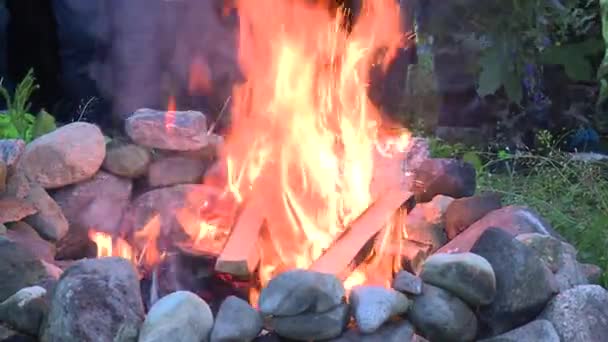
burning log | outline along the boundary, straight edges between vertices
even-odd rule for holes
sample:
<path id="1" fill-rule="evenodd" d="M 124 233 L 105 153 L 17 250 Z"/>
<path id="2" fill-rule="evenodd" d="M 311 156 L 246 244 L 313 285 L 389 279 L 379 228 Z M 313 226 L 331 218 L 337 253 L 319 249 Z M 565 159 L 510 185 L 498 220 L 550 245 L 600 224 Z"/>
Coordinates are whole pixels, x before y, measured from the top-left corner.
<path id="1" fill-rule="evenodd" d="M 362 214 L 355 220 L 340 238 L 336 240 L 332 246 L 319 258 L 313 264 L 310 268 L 310 270 L 338 275 L 340 277 L 345 278 L 353 262 L 358 254 L 368 243 L 373 237 L 377 235 L 390 220 L 397 211 L 403 208 L 413 196 L 413 193 L 400 189 L 395 189 L 389 191 L 378 199 Z"/>
<path id="2" fill-rule="evenodd" d="M 259 263 L 258 242 L 260 231 L 264 221 L 264 217 L 259 207 L 253 201 L 245 204 L 232 229 L 229 237 L 222 252 L 216 261 L 215 270 L 218 272 L 226 273 L 237 276 L 248 276 L 252 274 Z"/>

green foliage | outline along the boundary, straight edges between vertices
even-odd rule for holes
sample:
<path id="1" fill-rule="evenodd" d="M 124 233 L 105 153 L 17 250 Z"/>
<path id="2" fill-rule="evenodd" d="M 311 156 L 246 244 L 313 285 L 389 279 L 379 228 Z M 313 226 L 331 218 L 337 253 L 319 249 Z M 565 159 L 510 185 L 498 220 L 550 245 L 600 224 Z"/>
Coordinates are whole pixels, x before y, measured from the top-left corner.
<path id="1" fill-rule="evenodd" d="M 608 0 L 600 0 L 600 8 L 602 27 L 602 36 L 606 47 L 607 47 L 604 53 L 604 57 L 598 69 L 597 75 L 600 85 L 600 89 L 597 102 L 597 113 L 602 113 L 601 109 L 608 99 Z M 604 130 L 608 126 L 608 119 L 604 116 L 596 117 L 597 124 Z"/>
<path id="2" fill-rule="evenodd" d="M 469 20 L 473 22 L 477 32 L 477 38 L 481 41 L 487 39 L 490 43 L 480 48 L 480 69 L 478 83 L 480 95 L 493 94 L 500 89 L 504 89 L 507 96 L 514 103 L 520 103 L 523 97 L 523 91 L 521 81 L 525 72 L 525 64 L 553 64 L 562 65 L 570 79 L 577 81 L 588 81 L 594 79 L 592 66 L 588 59 L 603 50 L 603 42 L 593 35 L 592 29 L 599 21 L 597 7 L 597 0 L 562 0 L 560 5 L 556 1 L 536 0 L 506 0 L 499 3 L 490 2 L 484 10 L 471 11 Z M 577 43 L 569 43 L 574 37 Z M 579 41 L 582 36 L 585 40 Z"/>
<path id="3" fill-rule="evenodd" d="M 29 112 L 31 105 L 29 100 L 34 91 L 39 87 L 35 82 L 35 78 L 32 70 L 30 70 L 21 82 L 17 86 L 13 97 L 11 97 L 7 89 L 3 87 L 0 81 L 0 93 L 4 98 L 8 107 L 6 113 L 0 116 L 0 139 L 22 139 L 28 142 L 57 128 L 54 117 L 45 111 L 41 111 L 35 116 Z"/>

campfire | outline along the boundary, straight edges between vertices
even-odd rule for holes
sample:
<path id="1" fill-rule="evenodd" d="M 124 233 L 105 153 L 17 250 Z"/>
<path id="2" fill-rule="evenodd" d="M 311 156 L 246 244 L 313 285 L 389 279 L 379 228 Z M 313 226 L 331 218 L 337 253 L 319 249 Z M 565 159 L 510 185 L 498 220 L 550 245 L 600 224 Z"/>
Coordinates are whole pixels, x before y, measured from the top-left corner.
<path id="1" fill-rule="evenodd" d="M 261 288 L 279 273 L 293 269 L 305 269 L 337 275 L 348 288 L 362 283 L 389 286 L 394 272 L 401 268 L 404 205 L 412 198 L 404 166 L 410 135 L 406 129 L 387 129 L 382 113 L 369 101 L 368 90 L 370 74 L 375 70 L 383 70 L 406 41 L 400 31 L 399 6 L 394 0 L 367 2 L 357 23 L 349 33 L 345 28 L 345 16 L 329 12 L 326 7 L 301 1 L 238 2 L 241 23 L 239 56 L 247 81 L 234 89 L 232 97 L 232 126 L 220 154 L 218 166 L 224 179 L 217 198 L 203 200 L 196 216 L 191 208 L 180 209 L 177 216 L 188 238 L 182 241 L 173 241 L 174 246 L 193 252 L 216 256 L 215 271 L 239 277 L 254 277 Z M 110 237 L 92 229 L 89 237 L 98 245 L 98 256 L 116 255 L 124 257 L 149 270 L 153 270 L 166 253 L 157 245 L 162 220 L 155 216 L 147 225 L 126 238 Z M 166 128 L 171 130 L 174 105 L 171 101 Z M 192 79 L 201 79 L 200 67 L 192 67 Z"/>
<path id="2" fill-rule="evenodd" d="M 346 22 L 345 14 L 305 0 L 236 1 L 240 15 L 239 58 L 245 81 L 234 88 L 222 112 L 231 119 L 229 131 L 219 136 L 203 112 L 179 110 L 179 97 L 172 98 L 162 110 L 141 108 L 125 119 L 125 135 L 113 135 L 110 142 L 98 126 L 84 122 L 69 123 L 28 143 L 15 139 L 0 140 L 0 293 L 0 340 L 36 337 L 43 341 L 212 341 L 424 341 L 471 341 L 495 337 L 506 340 L 595 341 L 608 334 L 608 303 L 608 291 L 598 285 L 602 268 L 578 262 L 576 249 L 529 207 L 503 206 L 500 194 L 476 192 L 476 168 L 460 159 L 432 158 L 428 142 L 389 120 L 370 93 L 370 87 L 408 41 L 400 32 L 399 5 L 395 0 L 366 1 L 353 26 Z M 209 90 L 211 73 L 203 59 L 195 59 L 190 72 L 190 91 Z"/>

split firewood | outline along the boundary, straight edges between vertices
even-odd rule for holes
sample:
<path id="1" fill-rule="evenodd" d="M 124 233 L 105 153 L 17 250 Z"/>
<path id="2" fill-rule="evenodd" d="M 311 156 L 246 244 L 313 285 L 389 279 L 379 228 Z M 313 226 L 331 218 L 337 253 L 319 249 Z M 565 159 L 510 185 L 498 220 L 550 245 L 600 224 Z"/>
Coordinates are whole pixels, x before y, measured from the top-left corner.
<path id="1" fill-rule="evenodd" d="M 398 210 L 403 210 L 403 205 L 408 202 L 413 195 L 411 192 L 398 188 L 390 190 L 378 198 L 364 213 L 360 215 L 323 255 L 314 262 L 310 269 L 319 272 L 334 274 L 342 278 L 346 278 L 353 262 L 359 253 L 380 230 L 384 228 L 386 224 L 390 222 Z"/>
<path id="2" fill-rule="evenodd" d="M 261 228 L 264 222 L 264 217 L 261 210 L 254 200 L 245 204 L 234 225 L 222 252 L 216 261 L 215 270 L 219 272 L 231 274 L 237 276 L 249 276 L 254 272 L 259 262 L 258 243 Z"/>

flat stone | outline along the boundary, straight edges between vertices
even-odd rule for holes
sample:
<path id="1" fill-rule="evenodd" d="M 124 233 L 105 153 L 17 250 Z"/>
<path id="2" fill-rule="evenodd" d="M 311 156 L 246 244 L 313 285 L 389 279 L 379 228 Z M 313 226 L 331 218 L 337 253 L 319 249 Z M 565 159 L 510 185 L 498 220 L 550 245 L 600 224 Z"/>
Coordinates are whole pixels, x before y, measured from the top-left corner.
<path id="1" fill-rule="evenodd" d="M 460 160 L 454 159 L 448 159 L 433 158 L 424 160 L 415 172 L 414 190 L 417 202 L 427 202 L 433 199 L 437 195 L 444 195 L 456 198 L 468 197 L 473 195 L 476 187 L 476 173 L 474 168 L 469 164 Z"/>
<path id="2" fill-rule="evenodd" d="M 6 237 L 0 237 L 0 273 L 2 276 L 2 281 L 0 281 L 0 301 L 4 301 L 21 289 L 27 287 L 35 285 L 44 280 L 48 277 L 46 270 L 41 261 L 37 258 L 28 250 L 16 243 L 7 239 Z"/>
<path id="3" fill-rule="evenodd" d="M 52 342 L 56 341 L 69 342 L 92 341 L 135 341 L 144 318 L 144 308 L 140 291 L 138 275 L 133 265 L 125 259 L 116 257 L 111 258 L 87 259 L 76 262 L 66 270 L 57 284 L 53 292 L 49 313 L 41 329 L 40 338 L 41 342 Z"/>
<path id="4" fill-rule="evenodd" d="M 502 207 L 501 198 L 499 194 L 485 194 L 483 195 L 473 196 L 454 200 L 448 207 L 445 213 L 445 229 L 449 240 L 451 240 L 471 225 L 489 213 Z"/>
<path id="5" fill-rule="evenodd" d="M 47 291 L 43 288 L 39 286 L 34 286 L 21 289 L 13 295 L 0 304 L 0 321 L 8 323 L 12 327 L 19 331 L 35 336 L 37 335 L 41 324 L 44 317 L 48 311 L 48 303 L 46 296 Z"/>
<path id="6" fill-rule="evenodd" d="M 152 306 L 141 328 L 138 340 L 140 342 L 157 342 L 172 341 L 176 342 L 207 341 L 213 325 L 213 317 L 210 309 L 206 302 L 195 294 L 187 291 L 176 291 L 162 298 Z"/>
<path id="7" fill-rule="evenodd" d="M 27 145 L 24 152 L 16 168 L 24 173 L 30 181 L 34 181 L 46 189 L 55 189 L 91 178 L 100 168 L 105 157 L 105 139 L 100 129 L 93 124 L 82 122 L 75 122 L 61 127 L 50 133 L 43 135 Z"/>
<path id="8" fill-rule="evenodd" d="M 228 296 L 221 305 L 216 317 L 215 323 L 211 335 L 210 342 L 252 341 L 261 332 L 263 325 L 263 320 L 260 314 L 245 301 L 235 296 Z"/>
<path id="9" fill-rule="evenodd" d="M 348 329 L 347 331 L 338 338 L 328 341 L 329 342 L 375 342 L 379 341 L 388 342 L 413 342 L 414 334 L 414 329 L 411 323 L 407 321 L 399 321 L 395 322 L 390 322 L 383 325 L 375 332 L 371 334 L 365 334 L 355 328 Z"/>
<path id="10" fill-rule="evenodd" d="M 447 208 L 454 199 L 443 195 L 436 195 L 431 202 L 423 203 L 418 203 L 406 217 L 405 228 L 406 239 L 432 246 L 431 251 L 438 249 L 448 241 L 445 231 L 445 213 Z"/>
<path id="11" fill-rule="evenodd" d="M 545 319 L 551 322 L 555 328 L 561 340 L 571 342 L 604 341 L 608 335 L 608 292 L 600 286 L 596 285 L 581 285 L 565 291 L 559 294 L 551 300 L 539 318 Z"/>
<path id="12" fill-rule="evenodd" d="M 476 317 L 471 310 L 462 300 L 442 289 L 425 283 L 422 295 L 415 297 L 412 306 L 409 311 L 408 316 L 418 331 L 431 341 L 460 342 L 473 341 L 477 334 L 477 330 L 478 326 Z"/>
<path id="13" fill-rule="evenodd" d="M 362 333 L 372 333 L 379 329 L 381 325 L 388 321 L 391 317 L 405 313 L 408 309 L 410 305 L 409 301 L 405 295 L 397 291 L 378 286 L 357 286 L 352 289 L 349 298 L 349 303 L 351 304 L 356 322 L 359 329 Z"/>
<path id="14" fill-rule="evenodd" d="M 462 252 L 469 252 L 481 235 L 488 229 L 494 227 L 498 227 L 513 236 L 526 233 L 537 233 L 554 236 L 559 238 L 559 236 L 546 221 L 541 218 L 535 211 L 529 208 L 520 206 L 508 206 L 491 212 L 470 226 L 464 231 L 437 251 L 439 253 Z"/>
<path id="15" fill-rule="evenodd" d="M 45 261 L 50 262 L 54 261 L 56 249 L 55 245 L 41 238 L 37 231 L 25 222 L 18 222 L 10 225 L 10 229 L 5 233 L 7 238 L 33 253 L 38 258 Z"/>
<path id="16" fill-rule="evenodd" d="M 345 290 L 342 283 L 336 276 L 328 274 L 299 269 L 296 269 L 284 272 L 271 279 L 267 286 L 261 291 L 259 299 L 259 309 L 264 315 L 285 316 L 293 316 L 308 312 L 318 313 L 325 312 L 341 304 L 345 294 Z"/>
<path id="17" fill-rule="evenodd" d="M 133 144 L 127 144 L 119 142 L 112 142 L 107 145 L 106 155 L 102 167 L 103 169 L 117 176 L 128 178 L 136 178 L 145 175 L 152 160 L 151 152 L 146 148 Z"/>
<path id="18" fill-rule="evenodd" d="M 25 141 L 18 139 L 0 139 L 0 161 L 6 165 L 8 169 L 12 169 L 16 164 L 23 153 L 25 149 L 26 145 Z"/>
<path id="19" fill-rule="evenodd" d="M 149 109 L 139 109 L 126 120 L 125 126 L 127 134 L 133 141 L 142 146 L 169 150 L 184 151 L 198 150 L 208 145 L 207 122 L 204 113 L 193 111 L 182 111 L 168 112 Z"/>
<path id="20" fill-rule="evenodd" d="M 336 338 L 342 333 L 345 328 L 349 318 L 349 307 L 345 304 L 341 304 L 325 312 L 315 312 L 303 313 L 292 316 L 275 316 L 271 318 L 270 325 L 275 332 L 282 337 L 303 341 L 322 340 Z"/>
<path id="21" fill-rule="evenodd" d="M 420 295 L 422 292 L 422 279 L 407 271 L 399 271 L 395 276 L 393 280 L 392 287 L 396 290 L 405 293 L 415 295 Z"/>
<path id="22" fill-rule="evenodd" d="M 10 197 L 0 197 L 0 223 L 16 222 L 21 220 L 28 216 L 35 214 L 37 210 L 35 206 L 29 202 L 23 199 L 14 198 Z"/>
<path id="23" fill-rule="evenodd" d="M 519 342 L 523 341 L 546 342 L 560 342 L 560 339 L 552 323 L 546 320 L 536 320 L 529 323 L 518 328 L 498 336 L 492 338 L 480 340 L 479 342 Z"/>
<path id="24" fill-rule="evenodd" d="M 151 164 L 148 173 L 148 184 L 152 187 L 162 187 L 180 184 L 188 184 L 200 183 L 208 165 L 202 160 L 182 157 L 168 157 L 156 161 Z"/>
<path id="25" fill-rule="evenodd" d="M 426 259 L 421 271 L 420 276 L 425 282 L 444 289 L 452 293 L 472 306 L 486 305 L 492 302 L 496 294 L 496 281 L 494 272 L 489 262 L 481 256 L 471 253 L 448 254 L 443 253 L 439 254 L 435 254 Z"/>
<path id="26" fill-rule="evenodd" d="M 57 241 L 63 238 L 67 233 L 69 228 L 69 224 L 60 207 L 55 201 L 47 192 L 46 190 L 37 184 L 31 184 L 29 194 L 26 196 L 26 200 L 33 204 L 37 211 L 34 215 L 29 216 L 24 220 L 32 227 L 45 239 L 53 241 Z"/>
<path id="27" fill-rule="evenodd" d="M 501 334 L 532 320 L 542 311 L 546 304 L 557 291 L 557 286 L 553 274 L 532 249 L 520 242 L 504 230 L 497 228 L 491 228 L 486 230 L 470 251 L 485 258 L 491 265 L 494 271 L 496 279 L 496 295 L 492 303 L 479 309 L 479 319 L 483 326 L 482 336 L 487 337 Z"/>

